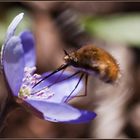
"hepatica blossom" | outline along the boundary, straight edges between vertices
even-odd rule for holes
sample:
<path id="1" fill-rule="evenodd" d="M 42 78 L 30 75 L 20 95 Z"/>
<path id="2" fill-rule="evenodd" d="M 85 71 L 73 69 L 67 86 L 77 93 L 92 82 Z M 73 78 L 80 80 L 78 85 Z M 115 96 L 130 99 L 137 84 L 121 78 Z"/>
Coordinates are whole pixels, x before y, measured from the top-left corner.
<path id="1" fill-rule="evenodd" d="M 23 12 L 15 17 L 9 26 L 7 32 L 6 37 L 4 43 L 2 47 L 1 58 L 1 62 L 6 79 L 9 86 L 11 90 L 12 95 L 14 96 L 15 100 L 22 105 L 24 105 L 27 109 L 33 113 L 38 115 L 42 119 L 54 122 L 59 122 L 76 123 L 87 122 L 95 118 L 96 114 L 93 112 L 82 110 L 77 109 L 69 105 L 68 102 L 64 102 L 74 88 L 77 82 L 78 78 L 77 76 L 67 79 L 70 75 L 70 73 L 66 72 L 63 73 L 59 72 L 53 75 L 42 82 L 37 86 L 33 86 L 45 76 L 43 75 L 49 74 L 49 72 L 45 73 L 41 75 L 35 73 L 36 69 L 35 64 L 36 62 L 34 37 L 30 31 L 25 31 L 17 36 L 15 35 L 15 31 L 18 25 L 21 21 L 23 17 Z M 71 98 L 75 96 L 80 90 L 83 85 L 81 81 L 79 86 L 71 96 Z M 56 84 L 52 84 L 56 81 L 57 80 Z"/>

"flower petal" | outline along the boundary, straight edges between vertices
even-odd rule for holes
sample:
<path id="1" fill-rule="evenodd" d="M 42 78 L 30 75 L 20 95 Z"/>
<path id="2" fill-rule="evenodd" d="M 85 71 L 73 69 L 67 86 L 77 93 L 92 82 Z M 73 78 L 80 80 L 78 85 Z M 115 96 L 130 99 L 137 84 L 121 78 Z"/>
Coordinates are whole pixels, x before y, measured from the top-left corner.
<path id="1" fill-rule="evenodd" d="M 84 110 L 80 110 L 81 114 L 81 115 L 78 119 L 70 121 L 68 122 L 71 123 L 86 123 L 94 119 L 97 115 L 95 112 L 88 111 Z"/>
<path id="2" fill-rule="evenodd" d="M 33 92 L 36 92 L 40 90 L 44 87 L 46 87 L 50 85 L 51 85 L 53 86 L 49 87 L 49 90 L 54 93 L 54 96 L 49 99 L 48 100 L 48 101 L 55 102 L 60 103 L 58 102 L 63 102 L 70 94 L 75 87 L 79 80 L 79 77 L 78 76 L 74 76 L 69 79 L 68 79 L 67 78 L 72 75 L 70 72 L 65 72 L 61 75 L 60 76 L 61 72 L 61 71 L 56 73 L 50 77 L 46 79 L 38 85 L 35 88 L 34 86 Z M 71 97 L 72 97 L 79 93 L 79 92 L 82 88 L 83 87 L 83 83 L 81 80 L 78 86 L 72 94 Z M 45 74 L 47 75 L 50 73 L 48 72 Z M 66 81 L 63 79 L 67 79 Z M 56 79 L 57 81 L 55 84 Z M 59 80 L 58 78 L 59 76 Z"/>
<path id="3" fill-rule="evenodd" d="M 37 111 L 39 111 L 43 114 L 44 118 L 42 119 L 48 120 L 54 122 L 61 122 L 76 123 L 80 123 L 89 121 L 93 119 L 94 117 L 95 119 L 96 114 L 94 112 L 82 111 L 79 110 L 73 107 L 72 107 L 69 105 L 62 103 L 61 104 L 50 102 L 41 101 L 31 100 L 26 100 L 26 102 L 28 102 L 32 107 L 37 109 Z"/>
<path id="4" fill-rule="evenodd" d="M 9 85 L 11 89 L 15 96 L 17 96 L 18 93 L 22 82 L 24 71 L 24 58 L 23 53 L 24 55 L 23 49 L 22 47 L 20 38 L 18 37 L 13 36 L 7 43 L 4 50 L 3 54 L 2 58 L 3 56 L 3 62 L 4 72 Z"/>
<path id="5" fill-rule="evenodd" d="M 6 41 L 4 42 L 6 42 L 13 36 L 18 25 L 22 19 L 24 14 L 25 13 L 21 13 L 17 15 L 13 20 L 9 26 L 7 32 L 6 37 Z"/>
<path id="6" fill-rule="evenodd" d="M 7 30 L 7 31 L 4 43 L 3 43 L 1 51 L 1 57 L 3 54 L 5 47 L 5 46 L 9 39 L 13 36 L 18 25 L 22 19 L 24 14 L 25 13 L 21 13 L 15 17 L 12 21 Z M 2 57 L 1 58 L 1 65 L 3 62 L 3 57 Z"/>
<path id="7" fill-rule="evenodd" d="M 35 51 L 35 41 L 33 36 L 31 32 L 30 31 L 26 31 L 22 33 L 21 34 L 20 36 L 23 47 L 25 60 L 25 65 L 28 67 L 34 67 L 36 62 L 36 58 L 35 54 L 36 56 Z"/>

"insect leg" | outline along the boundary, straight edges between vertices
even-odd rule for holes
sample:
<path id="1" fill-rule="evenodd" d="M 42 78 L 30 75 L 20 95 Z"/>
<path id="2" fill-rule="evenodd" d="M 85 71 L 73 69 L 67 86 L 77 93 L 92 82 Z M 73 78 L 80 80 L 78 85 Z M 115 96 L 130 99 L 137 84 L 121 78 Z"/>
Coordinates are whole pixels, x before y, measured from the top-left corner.
<path id="1" fill-rule="evenodd" d="M 47 87 L 50 87 L 57 83 L 58 83 L 59 78 L 61 77 L 64 72 L 66 68 L 64 68 L 60 74 L 54 82 L 54 83 L 51 84 Z"/>
<path id="2" fill-rule="evenodd" d="M 85 74 L 85 93 L 83 95 L 75 96 L 76 97 L 80 97 L 87 96 L 87 90 L 88 78 L 88 74 Z"/>
<path id="3" fill-rule="evenodd" d="M 87 90 L 88 78 L 88 74 L 86 74 L 85 77 L 85 94 L 83 95 L 80 96 L 86 96 L 87 94 Z"/>
<path id="4" fill-rule="evenodd" d="M 54 74 L 60 71 L 61 70 L 66 68 L 67 66 L 68 68 L 68 64 L 64 64 L 62 65 L 57 69 L 48 75 L 46 76 L 37 83 L 31 88 L 33 88 L 43 81 L 44 80 L 48 78 Z"/>
<path id="5" fill-rule="evenodd" d="M 57 82 L 55 82 L 55 84 L 61 82 L 67 80 L 80 73 L 80 71 L 78 71 L 76 72 L 70 76 L 66 78 L 61 81 Z M 54 84 L 49 86 L 47 87 L 50 87 L 54 85 Z"/>
<path id="6" fill-rule="evenodd" d="M 87 88 L 88 78 L 88 74 L 85 74 L 85 93 L 82 95 L 78 95 L 73 97 L 73 98 L 78 97 L 88 96 L 87 95 Z"/>
<path id="7" fill-rule="evenodd" d="M 70 76 L 64 79 L 63 81 L 66 80 L 67 80 L 80 73 L 80 71 L 78 71 L 76 72 Z M 39 90 L 35 91 L 34 94 L 46 88 L 46 87 L 47 86 L 43 87 Z M 59 81 L 57 82 L 55 82 L 55 83 L 48 86 L 47 85 L 48 88 L 54 85 L 55 84 L 59 83 L 59 82 L 63 82 L 61 81 Z"/>
<path id="8" fill-rule="evenodd" d="M 82 73 L 75 87 L 66 99 L 65 101 L 65 103 L 72 94 L 78 86 L 84 75 L 84 73 Z"/>

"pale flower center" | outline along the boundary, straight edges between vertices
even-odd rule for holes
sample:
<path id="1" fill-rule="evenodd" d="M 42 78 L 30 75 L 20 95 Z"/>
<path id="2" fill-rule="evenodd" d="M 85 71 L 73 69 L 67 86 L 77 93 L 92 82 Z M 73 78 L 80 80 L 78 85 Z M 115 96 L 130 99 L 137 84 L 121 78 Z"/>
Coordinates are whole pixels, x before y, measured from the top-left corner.
<path id="1" fill-rule="evenodd" d="M 19 92 L 18 97 L 24 99 L 35 99 L 39 100 L 48 99 L 52 97 L 53 95 L 54 97 L 54 93 L 51 91 L 50 91 L 48 87 L 43 88 L 40 90 L 36 92 L 32 92 L 32 87 L 41 80 L 41 75 L 37 74 L 32 74 L 35 72 L 36 68 L 37 67 L 31 67 L 33 68 L 27 67 L 25 67 L 24 70 L 24 77 L 22 81 L 22 85 Z"/>

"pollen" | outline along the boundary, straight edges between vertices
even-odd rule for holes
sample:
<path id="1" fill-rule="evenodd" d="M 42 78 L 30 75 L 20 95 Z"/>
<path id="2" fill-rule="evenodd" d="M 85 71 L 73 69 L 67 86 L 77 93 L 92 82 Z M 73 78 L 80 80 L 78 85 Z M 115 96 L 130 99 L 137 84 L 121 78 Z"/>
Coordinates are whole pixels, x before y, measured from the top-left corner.
<path id="1" fill-rule="evenodd" d="M 26 86 L 25 88 L 25 85 L 23 85 L 20 90 L 18 96 L 20 98 L 25 99 L 29 96 L 30 96 L 31 91 L 30 87 Z"/>
<path id="2" fill-rule="evenodd" d="M 36 92 L 32 92 L 32 88 L 35 84 L 41 80 L 41 75 L 37 74 L 34 74 L 34 73 L 36 69 L 35 67 L 29 68 L 31 67 L 25 67 L 24 70 L 24 77 L 22 81 L 22 85 L 19 92 L 18 97 L 22 99 L 28 99 L 26 98 L 30 99 L 28 98 L 33 99 L 39 99 L 37 100 L 41 99 L 39 100 L 45 99 L 49 99 L 54 96 L 54 93 L 50 91 L 48 87 L 43 88 Z"/>

